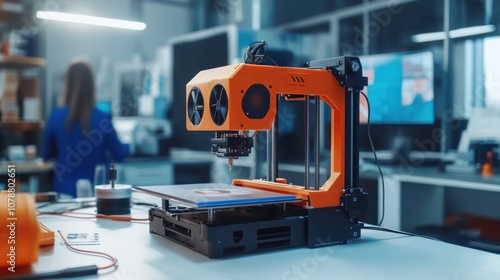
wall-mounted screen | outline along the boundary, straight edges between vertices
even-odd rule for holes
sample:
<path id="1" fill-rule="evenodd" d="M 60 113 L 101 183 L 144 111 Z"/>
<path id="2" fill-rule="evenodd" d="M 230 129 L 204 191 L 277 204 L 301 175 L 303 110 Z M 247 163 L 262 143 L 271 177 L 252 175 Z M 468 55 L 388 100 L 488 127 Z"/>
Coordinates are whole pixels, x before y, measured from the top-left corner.
<path id="1" fill-rule="evenodd" d="M 371 108 L 370 119 L 371 123 L 378 124 L 434 124 L 434 81 L 433 56 L 431 51 L 415 53 L 396 53 L 365 56 L 359 57 L 363 67 L 363 72 L 364 76 L 368 77 L 368 87 L 364 90 L 369 99 Z M 367 106 L 365 99 L 360 97 L 360 123 L 366 123 L 368 115 Z"/>

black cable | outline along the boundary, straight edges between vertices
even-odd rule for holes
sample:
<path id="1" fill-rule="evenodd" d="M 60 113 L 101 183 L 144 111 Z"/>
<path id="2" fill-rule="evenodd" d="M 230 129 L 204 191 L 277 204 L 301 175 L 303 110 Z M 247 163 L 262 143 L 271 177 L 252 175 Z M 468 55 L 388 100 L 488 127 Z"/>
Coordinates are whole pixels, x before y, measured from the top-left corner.
<path id="1" fill-rule="evenodd" d="M 244 58 L 244 63 L 251 64 L 264 64 L 267 59 L 269 61 L 276 66 L 279 66 L 277 62 L 271 57 L 267 55 L 267 52 L 268 46 L 266 41 L 262 40 L 263 41 L 257 41 L 250 44 L 245 51 Z"/>
<path id="2" fill-rule="evenodd" d="M 84 266 L 66 269 L 50 272 L 34 274 L 35 275 L 19 275 L 19 276 L 3 278 L 3 279 L 8 280 L 19 280 L 17 279 L 30 280 L 49 279 L 64 278 L 77 277 L 93 275 L 97 275 L 98 271 L 98 267 L 95 265 L 91 265 L 87 266 Z"/>
<path id="3" fill-rule="evenodd" d="M 250 44 L 245 51 L 244 60 L 245 63 L 254 64 L 261 64 L 263 61 L 266 55 L 267 51 L 267 42 L 262 40 L 263 41 L 257 41 Z"/>
<path id="4" fill-rule="evenodd" d="M 443 242 L 443 241 L 438 239 L 434 237 L 424 235 L 416 234 L 408 232 L 397 230 L 387 228 L 378 226 L 365 226 L 361 229 L 374 230 L 388 232 L 392 233 L 408 235 L 409 236 L 426 238 L 431 240 Z"/>
<path id="5" fill-rule="evenodd" d="M 383 173 L 381 169 L 373 142 L 371 135 L 370 126 L 370 110 L 371 112 L 369 100 L 367 96 L 364 92 L 360 91 L 360 95 L 361 93 L 365 99 L 367 103 L 367 132 L 371 148 L 374 155 L 375 161 L 376 164 L 381 177 L 382 185 L 382 210 L 381 219 L 379 223 L 378 222 L 378 226 L 381 226 L 383 222 L 385 215 L 385 183 Z"/>

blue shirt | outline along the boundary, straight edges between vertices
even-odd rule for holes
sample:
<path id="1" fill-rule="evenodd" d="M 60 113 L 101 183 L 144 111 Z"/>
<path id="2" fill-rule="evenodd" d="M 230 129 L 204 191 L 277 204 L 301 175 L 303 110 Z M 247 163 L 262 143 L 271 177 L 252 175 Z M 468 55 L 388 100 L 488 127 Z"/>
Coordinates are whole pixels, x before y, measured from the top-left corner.
<path id="1" fill-rule="evenodd" d="M 121 161 L 129 155 L 128 145 L 122 144 L 119 140 L 111 121 L 111 116 L 97 109 L 93 109 L 91 116 L 91 122 L 87 136 L 83 133 L 81 124 L 76 120 L 69 131 L 65 127 L 65 123 L 70 111 L 68 105 L 54 110 L 53 110 L 46 125 L 43 142 L 42 153 L 43 160 L 55 159 L 54 166 L 54 190 L 60 193 L 64 193 L 76 197 L 76 181 L 79 179 L 87 179 L 93 184 L 94 178 L 95 168 L 97 164 L 106 164 L 110 160 Z"/>

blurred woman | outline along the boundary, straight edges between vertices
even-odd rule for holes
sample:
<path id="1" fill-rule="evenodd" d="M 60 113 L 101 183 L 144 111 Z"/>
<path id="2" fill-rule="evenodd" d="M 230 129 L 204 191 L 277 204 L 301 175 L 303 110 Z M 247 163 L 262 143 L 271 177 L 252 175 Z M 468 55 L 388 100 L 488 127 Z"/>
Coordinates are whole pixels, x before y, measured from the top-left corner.
<path id="1" fill-rule="evenodd" d="M 107 164 L 110 160 L 121 161 L 128 156 L 129 152 L 128 146 L 121 143 L 112 124 L 110 115 L 95 108 L 95 89 L 93 73 L 89 64 L 83 61 L 75 61 L 68 66 L 65 78 L 65 87 L 62 98 L 62 107 L 53 110 L 47 122 L 44 133 L 42 152 L 42 156 L 44 160 L 54 159 L 54 190 L 60 193 L 68 194 L 76 197 L 76 182 L 80 179 L 86 179 L 93 183 L 95 168 L 97 164 Z"/>

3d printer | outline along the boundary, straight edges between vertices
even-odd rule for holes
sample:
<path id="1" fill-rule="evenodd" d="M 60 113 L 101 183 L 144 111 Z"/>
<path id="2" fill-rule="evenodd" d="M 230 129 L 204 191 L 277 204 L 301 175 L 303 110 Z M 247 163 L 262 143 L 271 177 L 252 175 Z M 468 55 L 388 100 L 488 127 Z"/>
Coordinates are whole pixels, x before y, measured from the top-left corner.
<path id="1" fill-rule="evenodd" d="M 227 158 L 231 167 L 232 160 L 249 154 L 253 146 L 253 137 L 249 131 L 268 130 L 268 180 L 234 180 L 231 185 L 214 184 L 138 187 L 141 191 L 164 198 L 162 207 L 150 209 L 150 232 L 166 237 L 213 258 L 295 246 L 315 247 L 341 243 L 360 237 L 360 230 L 363 225 L 355 215 L 356 210 L 367 208 L 367 195 L 358 184 L 358 163 L 357 132 L 359 120 L 359 94 L 368 81 L 362 74 L 362 67 L 358 57 L 340 57 L 310 62 L 308 68 L 299 68 L 259 65 L 242 63 L 201 71 L 186 85 L 186 125 L 188 130 L 199 131 L 215 131 L 211 150 L 216 156 Z M 285 179 L 277 178 L 276 145 L 276 117 L 278 96 L 284 96 L 287 101 L 294 102 L 324 101 L 331 109 L 331 145 L 330 178 L 322 185 L 309 186 L 307 178 L 304 186 L 287 184 Z M 315 151 L 315 166 L 317 170 L 319 153 Z M 319 137 L 319 125 L 314 133 Z M 306 160 L 306 171 L 309 164 Z"/>

